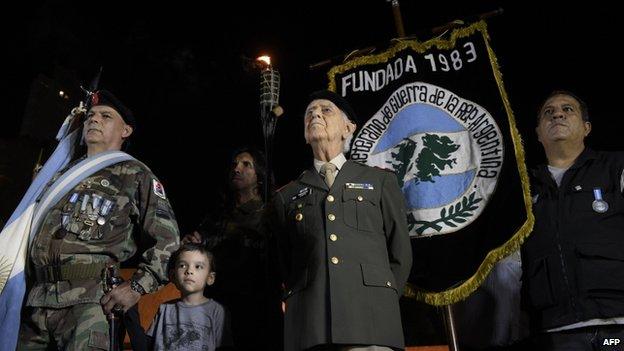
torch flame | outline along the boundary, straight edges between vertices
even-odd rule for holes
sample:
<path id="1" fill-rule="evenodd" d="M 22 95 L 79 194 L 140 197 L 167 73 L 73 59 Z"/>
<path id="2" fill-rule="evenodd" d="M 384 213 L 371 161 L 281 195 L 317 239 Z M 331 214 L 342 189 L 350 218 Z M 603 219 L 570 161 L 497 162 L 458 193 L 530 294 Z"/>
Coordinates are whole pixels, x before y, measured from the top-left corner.
<path id="1" fill-rule="evenodd" d="M 256 59 L 256 60 L 261 62 L 269 66 L 271 65 L 271 60 L 270 56 L 261 56 Z"/>

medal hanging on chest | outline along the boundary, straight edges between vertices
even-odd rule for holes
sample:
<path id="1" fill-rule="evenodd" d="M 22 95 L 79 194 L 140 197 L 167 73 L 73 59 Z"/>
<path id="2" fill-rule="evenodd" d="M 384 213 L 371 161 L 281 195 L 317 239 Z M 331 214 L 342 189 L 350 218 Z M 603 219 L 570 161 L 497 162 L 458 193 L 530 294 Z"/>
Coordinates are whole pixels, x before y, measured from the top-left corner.
<path id="1" fill-rule="evenodd" d="M 608 203 L 607 202 L 603 200 L 603 197 L 601 188 L 594 188 L 593 190 L 594 196 L 594 200 L 592 203 L 592 208 L 595 212 L 600 213 L 604 213 L 608 211 L 609 207 Z"/>

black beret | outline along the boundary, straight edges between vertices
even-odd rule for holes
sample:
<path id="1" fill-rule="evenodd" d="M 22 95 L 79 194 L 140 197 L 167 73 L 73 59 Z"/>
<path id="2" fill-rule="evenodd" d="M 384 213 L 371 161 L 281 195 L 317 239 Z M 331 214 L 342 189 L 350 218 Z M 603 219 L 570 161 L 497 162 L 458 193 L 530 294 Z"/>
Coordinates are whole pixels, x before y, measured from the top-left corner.
<path id="1" fill-rule="evenodd" d="M 347 100 L 342 97 L 334 92 L 327 90 L 320 90 L 314 92 L 310 94 L 307 101 L 308 106 L 312 101 L 320 99 L 328 100 L 335 104 L 338 108 L 346 114 L 346 115 L 352 122 L 357 124 L 357 118 L 355 112 L 347 101 Z"/>
<path id="2" fill-rule="evenodd" d="M 99 90 L 92 94 L 88 105 L 88 109 L 94 106 L 102 105 L 111 107 L 117 111 L 122 118 L 126 124 L 130 125 L 134 129 L 136 129 L 136 121 L 133 115 L 131 110 L 127 107 L 117 98 L 110 92 L 106 90 Z"/>

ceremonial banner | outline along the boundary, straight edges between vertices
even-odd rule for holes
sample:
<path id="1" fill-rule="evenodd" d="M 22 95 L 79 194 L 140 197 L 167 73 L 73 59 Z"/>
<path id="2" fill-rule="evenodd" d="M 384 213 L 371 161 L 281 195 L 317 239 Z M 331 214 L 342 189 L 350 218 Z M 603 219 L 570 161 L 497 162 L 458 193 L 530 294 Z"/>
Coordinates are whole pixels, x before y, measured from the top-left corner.
<path id="1" fill-rule="evenodd" d="M 434 305 L 450 304 L 465 298 L 479 286 L 497 261 L 516 250 L 532 228 L 533 220 L 524 153 L 496 59 L 490 46 L 485 22 L 479 22 L 466 28 L 453 31 L 448 40 L 433 39 L 423 43 L 416 41 L 400 41 L 383 53 L 355 58 L 329 70 L 329 88 L 347 99 L 355 110 L 361 125 L 352 143 L 351 160 L 395 171 L 406 201 L 408 222 L 414 258 L 412 272 L 406 294 Z"/>

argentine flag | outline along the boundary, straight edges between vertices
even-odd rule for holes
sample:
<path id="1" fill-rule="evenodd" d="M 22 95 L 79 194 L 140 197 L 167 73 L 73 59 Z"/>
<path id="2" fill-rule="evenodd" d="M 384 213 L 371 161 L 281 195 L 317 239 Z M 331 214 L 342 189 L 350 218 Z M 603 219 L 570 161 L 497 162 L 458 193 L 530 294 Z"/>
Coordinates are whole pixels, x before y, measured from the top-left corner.
<path id="1" fill-rule="evenodd" d="M 74 117 L 73 112 L 66 119 L 56 137 L 60 142 L 53 153 L 38 174 L 10 218 L 5 225 L 0 234 L 0 350 L 15 350 L 20 326 L 20 312 L 25 292 L 25 274 L 24 270 L 32 221 L 36 208 L 36 201 L 41 195 L 46 185 L 56 173 L 68 164 L 73 154 L 75 142 L 80 129 L 69 133 L 69 128 Z"/>

